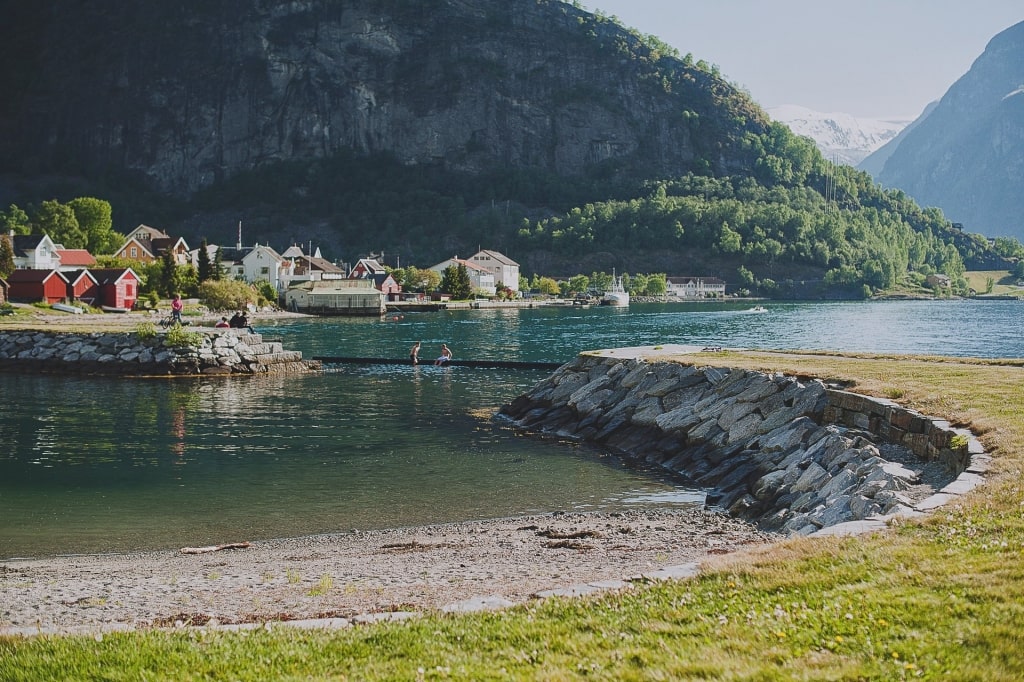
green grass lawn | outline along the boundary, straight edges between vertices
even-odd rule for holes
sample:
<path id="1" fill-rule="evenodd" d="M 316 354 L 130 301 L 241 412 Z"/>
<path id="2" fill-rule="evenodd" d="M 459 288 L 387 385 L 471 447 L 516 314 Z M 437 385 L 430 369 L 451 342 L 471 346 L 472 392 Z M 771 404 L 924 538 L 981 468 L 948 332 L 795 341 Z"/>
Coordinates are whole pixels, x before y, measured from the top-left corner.
<path id="1" fill-rule="evenodd" d="M 432 614 L 410 621 L 319 633 L 279 628 L 249 632 L 150 631 L 92 637 L 0 638 L 0 680 L 100 679 L 249 680 L 488 680 L 493 679 L 598 680 L 1024 680 L 1024 431 L 1024 362 L 894 356 L 848 356 L 801 353 L 726 352 L 702 358 L 700 362 L 853 381 L 860 392 L 880 396 L 899 394 L 901 403 L 972 429 L 995 458 L 995 469 L 984 487 L 921 521 L 904 521 L 883 534 L 855 538 L 795 539 L 746 553 L 717 557 L 697 579 L 650 585 L 601 597 L 545 601 L 494 613 L 463 615 Z"/>
<path id="2" fill-rule="evenodd" d="M 1024 287 L 1017 285 L 1018 278 L 1012 276 L 1009 271 L 968 271 L 965 275 L 970 287 L 980 295 L 1017 296 L 1024 296 Z M 992 289 L 988 293 L 988 286 L 991 281 Z"/>

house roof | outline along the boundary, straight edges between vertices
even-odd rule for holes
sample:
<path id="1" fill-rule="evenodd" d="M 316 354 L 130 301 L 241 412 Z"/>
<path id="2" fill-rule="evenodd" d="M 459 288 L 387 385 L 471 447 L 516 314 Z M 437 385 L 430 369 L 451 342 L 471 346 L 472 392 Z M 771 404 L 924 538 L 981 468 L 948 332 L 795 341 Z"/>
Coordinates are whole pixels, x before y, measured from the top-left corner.
<path id="1" fill-rule="evenodd" d="M 97 283 L 98 282 L 93 272 L 87 269 L 75 269 L 77 270 L 66 271 L 62 272 L 70 284 L 75 284 L 83 277 L 87 277 Z"/>
<path id="2" fill-rule="evenodd" d="M 358 260 L 356 266 L 352 269 L 358 269 L 360 265 L 370 273 L 373 274 L 383 273 L 387 270 L 374 258 L 362 258 Z"/>
<path id="3" fill-rule="evenodd" d="M 702 282 L 705 284 L 722 285 L 726 284 L 726 282 L 716 277 L 704 277 L 687 276 L 683 277 L 666 277 L 666 282 L 674 284 L 683 284 L 694 283 L 694 284 Z"/>
<path id="4" fill-rule="evenodd" d="M 115 268 L 111 269 L 91 269 L 90 272 L 99 284 L 113 284 L 130 274 L 136 281 L 140 280 L 139 276 L 130 268 Z"/>
<path id="5" fill-rule="evenodd" d="M 15 255 L 23 257 L 28 255 L 37 248 L 42 241 L 49 239 L 48 235 L 31 234 L 33 235 L 14 235 L 12 238 L 12 249 Z"/>
<path id="6" fill-rule="evenodd" d="M 281 255 L 285 258 L 298 258 L 304 255 L 301 247 L 296 245 L 292 245 L 285 250 Z"/>
<path id="7" fill-rule="evenodd" d="M 429 269 L 433 270 L 444 269 L 451 263 L 464 266 L 469 270 L 477 271 L 483 274 L 490 274 L 490 270 L 487 268 L 471 261 L 459 258 L 454 256 L 453 258 L 447 259 L 433 266 Z"/>
<path id="8" fill-rule="evenodd" d="M 157 228 L 151 227 L 144 224 L 140 224 L 132 231 L 131 236 L 134 238 L 138 236 L 143 239 L 150 240 L 160 238 L 170 238 L 170 236 L 164 231 Z"/>
<path id="9" fill-rule="evenodd" d="M 327 273 L 339 273 L 344 274 L 344 270 L 326 259 L 308 256 L 302 256 L 299 260 L 303 262 L 310 270 L 318 270 Z"/>
<path id="10" fill-rule="evenodd" d="M 84 249 L 57 249 L 56 253 L 60 256 L 61 266 L 89 266 L 95 264 L 96 260 L 88 250 Z"/>
<path id="11" fill-rule="evenodd" d="M 245 257 L 247 258 L 253 254 L 258 252 L 267 254 L 276 261 L 280 262 L 285 259 L 274 249 L 266 245 L 256 245 Z"/>
<path id="12" fill-rule="evenodd" d="M 38 283 L 46 281 L 55 275 L 59 277 L 67 282 L 66 277 L 56 270 L 44 269 L 33 269 L 23 268 L 17 269 L 11 273 L 7 279 L 8 283 Z"/>
<path id="13" fill-rule="evenodd" d="M 519 264 L 499 252 L 490 250 L 481 250 L 472 256 L 471 259 L 475 259 L 481 256 L 485 256 L 503 265 L 514 266 L 518 266 Z"/>

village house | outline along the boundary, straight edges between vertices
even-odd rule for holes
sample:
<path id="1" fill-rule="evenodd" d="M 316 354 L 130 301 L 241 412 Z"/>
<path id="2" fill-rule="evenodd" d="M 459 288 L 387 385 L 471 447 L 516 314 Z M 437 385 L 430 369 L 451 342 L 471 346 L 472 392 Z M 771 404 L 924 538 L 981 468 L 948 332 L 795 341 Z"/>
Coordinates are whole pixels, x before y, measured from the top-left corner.
<path id="1" fill-rule="evenodd" d="M 68 282 L 64 275 L 55 269 L 18 268 L 7 279 L 9 287 L 8 294 L 10 300 L 25 303 L 44 302 L 49 304 L 66 302 L 68 294 Z"/>
<path id="2" fill-rule="evenodd" d="M 87 269 L 61 271 L 68 281 L 67 288 L 67 299 L 69 303 L 80 301 L 89 305 L 96 305 L 99 297 L 99 285 L 94 275 Z"/>
<path id="3" fill-rule="evenodd" d="M 365 279 L 373 282 L 374 286 L 386 296 L 388 300 L 397 300 L 402 290 L 401 286 L 389 272 L 374 258 L 363 258 L 358 261 L 349 274 L 349 279 Z"/>
<path id="4" fill-rule="evenodd" d="M 307 281 L 290 287 L 284 296 L 287 309 L 294 312 L 330 316 L 350 315 L 377 316 L 385 314 L 386 310 L 385 295 L 374 287 L 372 280 L 365 278 L 319 281 Z"/>
<path id="5" fill-rule="evenodd" d="M 718 278 L 712 277 L 666 277 L 666 295 L 682 298 L 706 298 L 725 297 L 726 282 Z"/>
<path id="6" fill-rule="evenodd" d="M 16 235 L 11 233 L 11 242 L 14 264 L 17 269 L 56 270 L 60 268 L 60 259 L 57 252 L 57 246 L 48 235 Z"/>
<path id="7" fill-rule="evenodd" d="M 430 270 L 438 273 L 443 276 L 445 270 L 449 267 L 465 266 L 468 274 L 473 291 L 493 296 L 496 292 L 496 280 L 490 269 L 471 261 L 459 258 L 455 256 L 428 268 Z"/>
<path id="8" fill-rule="evenodd" d="M 284 291 L 292 280 L 295 266 L 293 261 L 284 257 L 271 247 L 257 243 L 252 247 L 237 245 L 233 247 L 219 247 L 223 274 L 230 278 L 252 284 L 261 281 L 267 281 L 280 293 Z M 216 258 L 216 249 L 211 262 Z M 193 260 L 197 263 L 197 255 Z"/>
<path id="9" fill-rule="evenodd" d="M 520 265 L 499 252 L 491 250 L 481 250 L 466 260 L 486 269 L 494 278 L 494 286 L 507 288 L 515 292 L 519 291 Z"/>
<path id="10" fill-rule="evenodd" d="M 134 308 L 138 298 L 141 279 L 131 268 L 113 268 L 111 269 L 93 269 L 89 271 L 96 281 L 98 286 L 98 301 L 93 305 L 115 310 L 130 310 Z"/>
<path id="11" fill-rule="evenodd" d="M 114 257 L 146 263 L 151 263 L 163 257 L 164 253 L 170 252 L 175 263 L 179 265 L 189 264 L 190 260 L 190 250 L 186 242 L 181 238 L 174 238 L 159 229 L 140 224 L 128 237 L 126 241 L 115 253 Z"/>

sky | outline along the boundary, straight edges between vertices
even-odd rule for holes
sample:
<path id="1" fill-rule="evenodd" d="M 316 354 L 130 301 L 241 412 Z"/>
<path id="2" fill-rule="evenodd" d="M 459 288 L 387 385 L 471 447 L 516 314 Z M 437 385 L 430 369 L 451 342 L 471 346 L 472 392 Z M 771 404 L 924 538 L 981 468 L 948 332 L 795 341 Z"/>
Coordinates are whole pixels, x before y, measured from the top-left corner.
<path id="1" fill-rule="evenodd" d="M 685 55 L 717 65 L 725 79 L 747 91 L 763 108 L 795 104 L 824 113 L 844 113 L 867 119 L 914 119 L 930 103 L 937 100 L 967 71 L 997 33 L 1024 20 L 1024 3 L 1019 0 L 821 0 L 583 0 L 584 8 L 617 17 L 622 25 L 659 38 Z"/>

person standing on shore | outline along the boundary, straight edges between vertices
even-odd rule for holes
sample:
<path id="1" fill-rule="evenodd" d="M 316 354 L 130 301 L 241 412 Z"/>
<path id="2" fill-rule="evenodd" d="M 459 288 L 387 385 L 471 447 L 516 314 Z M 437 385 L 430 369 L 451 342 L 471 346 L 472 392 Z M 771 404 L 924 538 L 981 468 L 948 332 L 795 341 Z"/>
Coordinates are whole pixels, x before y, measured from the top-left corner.
<path id="1" fill-rule="evenodd" d="M 418 354 L 420 350 L 421 346 L 421 342 L 417 341 L 414 346 L 410 349 L 410 353 L 409 355 L 412 365 L 418 365 Z"/>
<path id="2" fill-rule="evenodd" d="M 180 294 L 176 293 L 171 304 L 172 318 L 172 322 L 176 322 L 178 325 L 182 324 L 182 317 L 183 303 Z"/>

